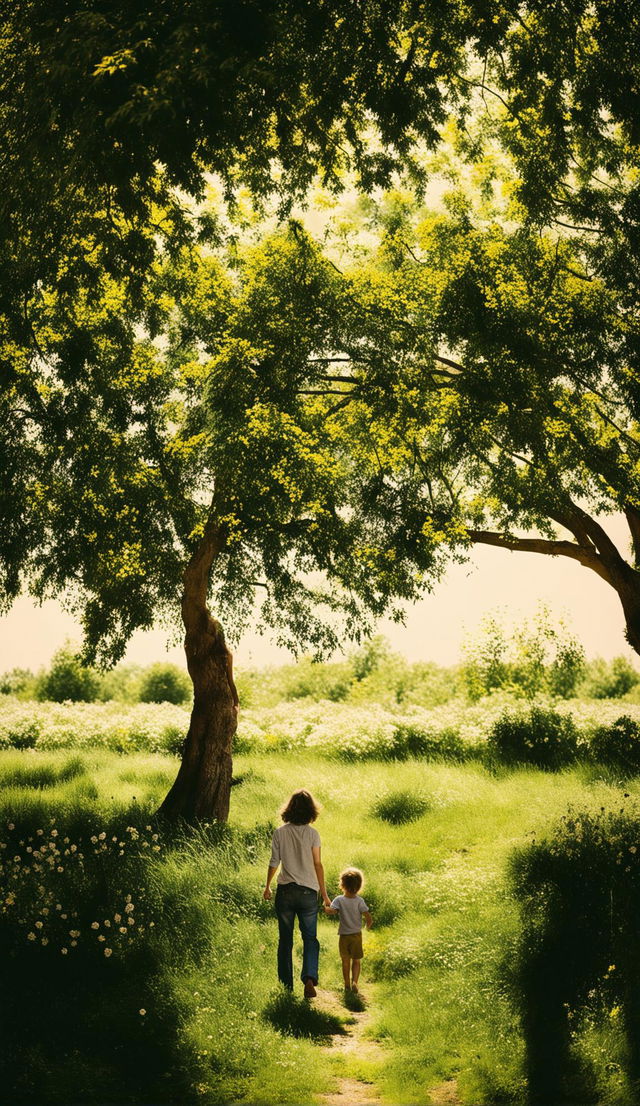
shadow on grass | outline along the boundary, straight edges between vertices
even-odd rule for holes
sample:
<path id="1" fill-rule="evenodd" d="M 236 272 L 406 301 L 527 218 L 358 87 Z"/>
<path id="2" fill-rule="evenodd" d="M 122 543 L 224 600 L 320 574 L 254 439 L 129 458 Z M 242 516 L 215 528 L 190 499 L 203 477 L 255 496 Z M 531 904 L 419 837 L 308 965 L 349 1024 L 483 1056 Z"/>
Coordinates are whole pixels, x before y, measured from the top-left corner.
<path id="1" fill-rule="evenodd" d="M 343 1003 L 347 1010 L 354 1013 L 362 1013 L 366 1008 L 366 1003 L 361 994 L 346 989 L 343 994 Z"/>
<path id="2" fill-rule="evenodd" d="M 321 1039 L 346 1032 L 344 1021 L 340 1016 L 320 1009 L 304 999 L 300 999 L 283 989 L 272 996 L 263 1010 L 263 1018 L 272 1024 L 275 1029 L 284 1035 L 303 1038 Z"/>

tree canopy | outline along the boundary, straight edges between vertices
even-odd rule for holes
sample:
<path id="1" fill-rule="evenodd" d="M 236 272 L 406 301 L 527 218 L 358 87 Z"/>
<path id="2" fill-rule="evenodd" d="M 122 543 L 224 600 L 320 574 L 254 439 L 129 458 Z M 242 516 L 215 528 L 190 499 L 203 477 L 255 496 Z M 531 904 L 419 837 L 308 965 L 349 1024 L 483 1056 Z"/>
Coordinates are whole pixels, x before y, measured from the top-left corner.
<path id="1" fill-rule="evenodd" d="M 107 279 L 93 303 L 77 303 L 71 320 L 55 298 L 41 304 L 34 324 L 43 361 L 37 388 L 26 373 L 8 396 L 1 430 L 13 477 L 4 490 L 14 525 L 2 534 L 2 559 L 6 591 L 17 590 L 23 570 L 37 596 L 66 593 L 81 615 L 90 649 L 107 662 L 120 657 L 133 630 L 178 613 L 183 569 L 213 519 L 223 535 L 212 586 L 217 616 L 231 613 L 230 628 L 240 629 L 251 615 L 258 594 L 264 619 L 287 643 L 322 650 L 334 646 L 340 616 L 352 636 L 360 636 L 369 614 L 380 615 L 398 598 L 417 595 L 420 568 L 435 565 L 436 550 L 411 544 L 422 523 L 418 506 L 409 497 L 372 486 L 369 466 L 363 466 L 357 450 L 367 427 L 357 427 L 327 353 L 339 311 L 348 343 L 353 300 L 341 277 L 296 224 L 225 262 L 223 255 L 185 253 L 158 269 L 149 293 L 153 318 L 163 337 L 155 343 L 122 315 L 118 289 Z"/>
<path id="2" fill-rule="evenodd" d="M 244 579 L 271 583 L 265 609 L 274 622 L 300 599 L 298 631 L 314 622 L 288 562 L 293 557 L 301 579 L 328 569 L 379 613 L 395 588 L 407 598 L 435 548 L 503 537 L 517 525 L 542 527 L 587 497 L 595 510 L 619 507 L 626 511 L 636 542 L 637 296 L 637 114 L 634 93 L 636 16 L 630 2 L 505 3 L 389 3 L 173 5 L 72 5 L 26 0 L 4 5 L 0 76 L 6 149 L 0 176 L 5 242 L 0 283 L 4 376 L 0 449 L 4 471 L 0 556 L 4 596 L 11 601 L 27 575 L 36 594 L 76 589 L 91 642 L 101 637 L 118 656 L 135 625 L 146 625 L 176 601 L 182 563 L 205 526 L 214 472 L 227 532 L 219 598 L 248 610 Z M 276 239 L 238 266 L 195 248 L 195 236 L 214 241 L 217 220 L 184 200 L 202 196 L 209 170 L 217 171 L 229 192 L 242 180 L 259 196 L 275 188 L 284 200 L 302 192 L 317 172 L 338 189 L 349 163 L 363 187 L 388 182 L 393 168 L 410 163 L 428 178 L 423 148 L 436 145 L 451 109 L 458 113 L 454 144 L 491 193 L 494 150 L 513 161 L 511 210 L 480 222 L 459 196 L 447 216 L 414 220 L 391 205 L 378 218 L 382 247 L 360 270 L 340 275 L 302 236 Z M 383 529 L 367 543 L 367 567 L 351 553 L 364 509 Z M 599 565 L 574 513 L 570 556 Z M 270 480 L 256 481 L 255 455 L 265 456 Z M 377 461 L 382 447 L 391 456 L 391 483 Z M 392 540 L 387 522 L 403 514 Z"/>
<path id="3" fill-rule="evenodd" d="M 410 520 L 406 537 L 417 552 L 427 546 L 459 553 L 474 543 L 570 558 L 596 572 L 617 591 L 624 609 L 630 643 L 640 647 L 640 430 L 638 419 L 640 373 L 636 359 L 639 319 L 622 308 L 616 288 L 588 272 L 579 241 L 508 223 L 490 201 L 474 206 L 460 188 L 451 192 L 443 209 L 415 211 L 411 198 L 395 195 L 379 206 L 366 204 L 369 227 L 378 237 L 342 275 L 331 328 L 314 354 L 341 366 L 338 384 L 349 420 L 348 439 L 357 444 L 362 479 L 366 471 L 378 501 L 402 502 Z M 596 516 L 621 511 L 628 521 L 633 557 L 616 548 Z M 403 541 L 385 553 L 407 553 Z"/>

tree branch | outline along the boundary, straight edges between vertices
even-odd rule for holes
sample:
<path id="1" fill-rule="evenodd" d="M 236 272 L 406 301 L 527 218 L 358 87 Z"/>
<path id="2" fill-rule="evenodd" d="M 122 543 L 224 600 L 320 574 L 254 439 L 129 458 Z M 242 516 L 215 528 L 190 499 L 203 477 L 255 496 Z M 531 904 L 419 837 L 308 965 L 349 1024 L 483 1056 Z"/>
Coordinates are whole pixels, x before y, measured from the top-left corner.
<path id="1" fill-rule="evenodd" d="M 617 567 L 626 564 L 617 547 L 601 525 L 591 516 L 576 504 L 570 501 L 570 512 L 568 516 L 573 519 L 574 523 L 582 527 L 588 537 L 604 560 L 611 562 Z"/>
<path id="2" fill-rule="evenodd" d="M 593 548 L 589 550 L 583 546 L 570 541 L 515 537 L 505 534 L 489 531 L 467 529 L 467 533 L 471 542 L 490 545 L 512 551 L 532 552 L 549 556 L 561 556 L 576 560 L 584 566 L 590 568 L 604 579 L 607 583 L 612 584 L 612 577 L 603 561 Z"/>

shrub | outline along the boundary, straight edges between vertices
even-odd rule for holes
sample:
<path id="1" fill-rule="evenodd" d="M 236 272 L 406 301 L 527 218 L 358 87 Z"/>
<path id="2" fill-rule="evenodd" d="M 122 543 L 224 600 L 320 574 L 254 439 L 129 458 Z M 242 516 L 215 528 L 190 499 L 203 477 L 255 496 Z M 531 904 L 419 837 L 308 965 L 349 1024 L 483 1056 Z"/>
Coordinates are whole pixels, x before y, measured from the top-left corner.
<path id="1" fill-rule="evenodd" d="M 416 724 L 400 724 L 395 731 L 392 749 L 389 755 L 391 759 L 406 759 L 410 757 L 419 757 L 431 760 L 441 759 L 457 762 L 467 759 L 469 755 L 470 746 L 462 740 L 456 730 L 452 728 L 446 728 L 438 733 L 433 733 Z"/>
<path id="2" fill-rule="evenodd" d="M 138 702 L 140 697 L 140 687 L 143 670 L 138 664 L 120 664 L 101 675 L 98 699 L 103 702 L 116 701 L 130 703 Z"/>
<path id="3" fill-rule="evenodd" d="M 573 695 L 585 668 L 584 649 L 562 620 L 554 624 L 550 610 L 542 603 L 530 621 L 520 619 L 516 628 L 507 629 L 499 617 L 491 616 L 484 619 L 475 638 L 464 645 L 463 674 L 470 698 L 475 700 L 498 689 L 510 689 L 514 694 L 531 699 L 543 691 L 558 697 L 568 698 Z"/>
<path id="4" fill-rule="evenodd" d="M 37 688 L 37 699 L 55 702 L 75 701 L 82 702 L 92 702 L 96 700 L 100 685 L 99 677 L 93 670 L 83 665 L 80 656 L 67 645 L 54 654 L 49 671 L 39 678 Z"/>
<path id="5" fill-rule="evenodd" d="M 421 796 L 409 791 L 396 791 L 389 793 L 376 801 L 372 808 L 372 812 L 374 816 L 393 825 L 399 825 L 414 821 L 421 817 L 430 807 L 430 802 Z"/>
<path id="6" fill-rule="evenodd" d="M 625 656 L 618 656 L 608 662 L 599 657 L 588 665 L 585 679 L 581 687 L 581 691 L 584 696 L 598 699 L 619 698 L 628 694 L 640 681 L 640 674 L 630 661 Z"/>
<path id="7" fill-rule="evenodd" d="M 0 954 L 3 965 L 3 1001 L 0 1007 L 2 1101 L 26 1104 L 180 1103 L 240 1101 L 248 1077 L 267 1064 L 278 1039 L 257 1018 L 247 964 L 260 965 L 255 926 L 246 925 L 244 899 L 241 912 L 223 893 L 227 878 L 234 888 L 251 888 L 251 879 L 241 879 L 237 868 L 263 854 L 270 834 L 265 825 L 236 833 L 225 823 L 173 832 L 169 843 L 144 822 L 139 809 L 100 810 L 94 801 L 67 805 L 58 820 L 50 816 L 56 809 L 43 802 L 23 808 L 20 820 L 5 806 L 7 822 L 1 837 L 0 894 Z M 205 1098 L 201 1092 L 215 1082 Z"/>
<path id="8" fill-rule="evenodd" d="M 521 906 L 521 927 L 511 974 L 512 1000 L 519 1012 L 527 1047 L 529 1101 L 539 1103 L 592 1101 L 593 1080 L 572 1054 L 572 1029 L 587 1008 L 592 1018 L 609 1017 L 614 1010 L 624 1012 L 621 1021 L 628 1035 L 627 1065 L 630 1081 L 640 1080 L 640 1010 L 637 999 L 640 983 L 640 819 L 637 810 L 608 812 L 602 808 L 599 814 L 570 812 L 544 839 L 517 850 L 510 862 L 511 886 Z"/>
<path id="9" fill-rule="evenodd" d="M 631 774 L 640 773 L 640 725 L 628 715 L 622 715 L 612 725 L 598 727 L 591 736 L 589 744 L 591 754 L 594 760 Z"/>
<path id="10" fill-rule="evenodd" d="M 504 765 L 531 764 L 541 768 L 558 769 L 575 760 L 578 748 L 578 732 L 572 717 L 538 707 L 532 707 L 526 712 L 513 713 L 507 712 L 495 722 L 489 733 L 487 741 L 488 760 Z"/>
<path id="11" fill-rule="evenodd" d="M 32 698 L 35 692 L 36 686 L 36 678 L 30 670 L 16 667 L 0 675 L 0 693 L 10 695 L 18 696 L 22 698 Z"/>
<path id="12" fill-rule="evenodd" d="M 163 961 L 172 936 L 164 933 L 165 903 L 160 885 L 154 877 L 156 840 L 143 828 L 112 820 L 88 831 L 70 824 L 8 824 L 3 869 L 4 909 L 0 924 L 0 945 L 8 989 L 0 1018 L 4 1047 L 0 1070 L 3 1088 L 10 1101 L 34 1102 L 157 1100 L 187 1100 L 183 1075 L 189 1064 L 176 1035 L 182 1012 L 164 974 Z M 172 1072 L 170 1085 L 166 1081 L 165 1071 Z"/>
<path id="13" fill-rule="evenodd" d="M 18 717 L 12 721 L 5 729 L 2 735 L 2 745 L 19 749 L 26 749 L 35 748 L 39 738 L 41 730 L 40 722 L 36 719 L 22 718 Z"/>
<path id="14" fill-rule="evenodd" d="M 140 702 L 167 702 L 175 704 L 180 704 L 189 700 L 192 693 L 192 688 L 190 680 L 187 674 L 177 666 L 169 663 L 157 663 L 150 666 L 145 672 L 142 678 L 140 688 Z"/>

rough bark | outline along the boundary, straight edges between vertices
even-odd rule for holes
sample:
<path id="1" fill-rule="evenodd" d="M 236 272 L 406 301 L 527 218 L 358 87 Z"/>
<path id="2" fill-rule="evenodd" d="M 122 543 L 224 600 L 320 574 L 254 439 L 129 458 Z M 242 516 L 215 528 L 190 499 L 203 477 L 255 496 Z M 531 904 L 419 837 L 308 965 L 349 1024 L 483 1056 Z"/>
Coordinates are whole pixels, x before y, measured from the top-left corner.
<path id="1" fill-rule="evenodd" d="M 213 526 L 208 526 L 201 542 L 185 570 L 182 603 L 182 616 L 185 629 L 185 650 L 188 670 L 193 683 L 194 697 L 189 729 L 184 746 L 182 762 L 175 781 L 158 812 L 162 816 L 173 820 L 182 819 L 189 822 L 218 820 L 223 821 L 228 818 L 232 770 L 231 744 L 237 725 L 237 695 L 233 679 L 231 655 L 226 645 L 222 626 L 210 615 L 206 600 L 211 567 L 223 544 L 223 535 Z"/>

